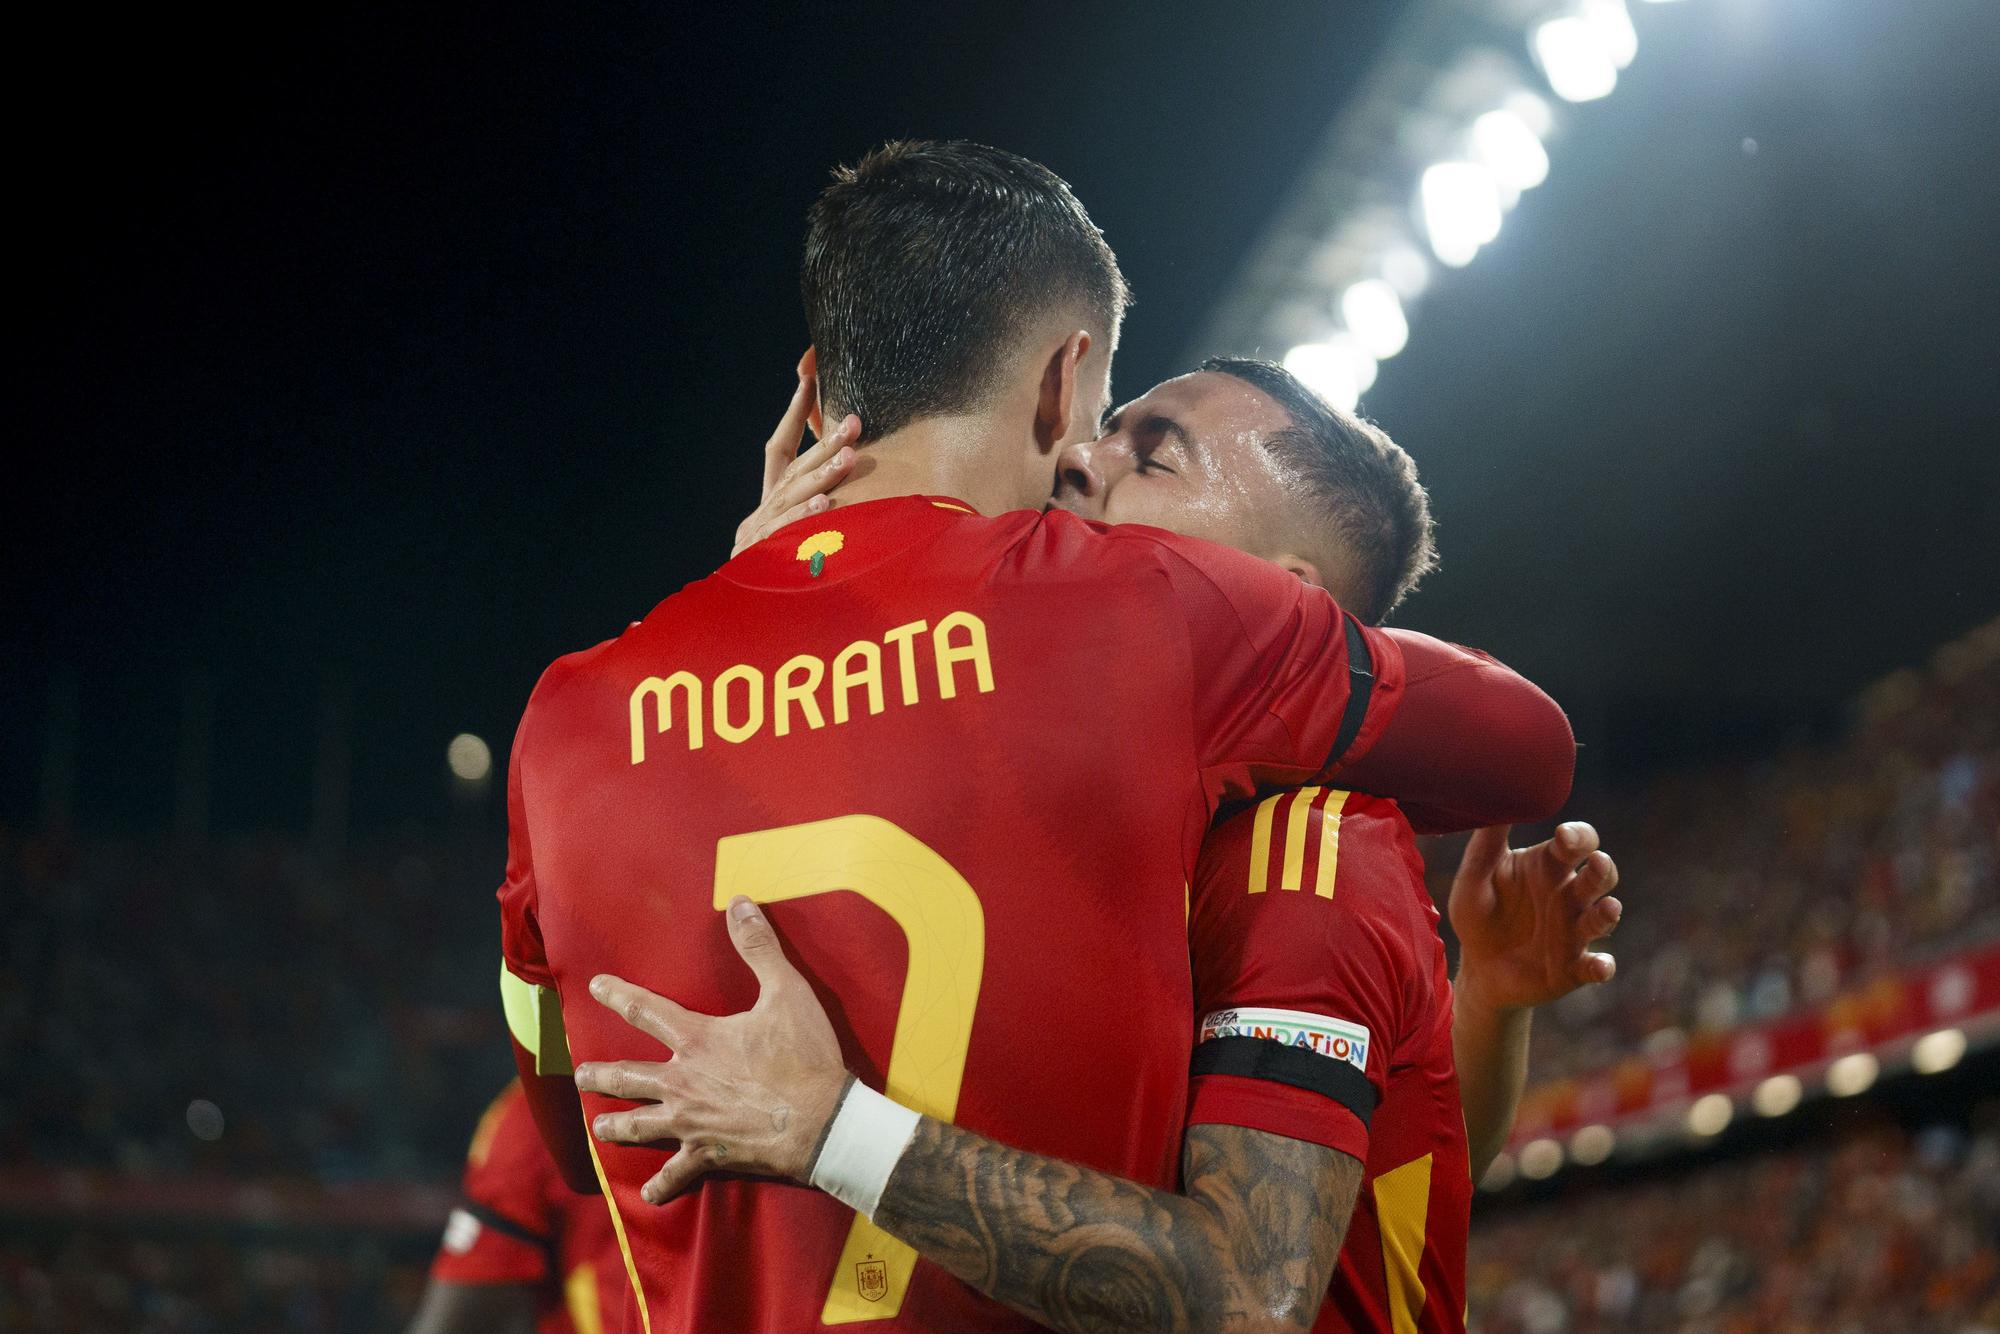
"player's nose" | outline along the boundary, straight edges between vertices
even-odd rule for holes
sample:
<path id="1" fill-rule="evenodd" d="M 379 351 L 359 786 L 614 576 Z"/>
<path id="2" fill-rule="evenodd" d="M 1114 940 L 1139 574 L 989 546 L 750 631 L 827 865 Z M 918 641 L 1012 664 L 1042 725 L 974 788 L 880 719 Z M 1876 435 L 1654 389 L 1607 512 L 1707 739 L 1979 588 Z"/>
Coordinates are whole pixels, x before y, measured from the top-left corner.
<path id="1" fill-rule="evenodd" d="M 1071 443 L 1064 449 L 1058 459 L 1057 476 L 1057 495 L 1064 498 L 1101 501 L 1107 485 L 1097 441 Z"/>

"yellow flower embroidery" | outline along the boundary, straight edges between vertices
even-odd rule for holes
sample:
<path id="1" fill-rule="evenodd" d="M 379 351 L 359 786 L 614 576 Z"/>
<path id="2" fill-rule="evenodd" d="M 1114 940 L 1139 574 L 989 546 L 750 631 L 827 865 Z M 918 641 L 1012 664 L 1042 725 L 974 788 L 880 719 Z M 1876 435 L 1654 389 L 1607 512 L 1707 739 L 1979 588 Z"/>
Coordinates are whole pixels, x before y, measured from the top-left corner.
<path id="1" fill-rule="evenodd" d="M 809 575 L 816 578 L 821 575 L 828 557 L 841 550 L 844 545 L 844 535 L 838 531 L 826 530 L 812 535 L 802 542 L 796 552 L 796 559 L 809 562 Z"/>
<path id="2" fill-rule="evenodd" d="M 837 553 L 844 547 L 844 536 L 841 532 L 833 530 L 824 530 L 811 535 L 800 544 L 796 552 L 796 560 L 809 561 L 815 556 L 829 556 Z"/>

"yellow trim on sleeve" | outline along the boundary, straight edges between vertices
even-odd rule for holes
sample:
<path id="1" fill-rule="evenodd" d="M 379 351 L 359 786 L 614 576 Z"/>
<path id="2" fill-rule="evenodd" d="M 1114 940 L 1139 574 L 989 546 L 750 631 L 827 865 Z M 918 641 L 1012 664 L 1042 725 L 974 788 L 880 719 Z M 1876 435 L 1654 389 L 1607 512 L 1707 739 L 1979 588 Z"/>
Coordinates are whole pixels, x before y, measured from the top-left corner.
<path id="1" fill-rule="evenodd" d="M 563 1285 L 566 1310 L 578 1334 L 605 1334 L 599 1300 L 595 1265 L 587 1262 L 578 1265 L 565 1276 Z"/>
<path id="2" fill-rule="evenodd" d="M 1315 786 L 1308 786 L 1297 790 L 1292 799 L 1287 822 L 1281 889 L 1297 892 L 1301 887 L 1307 840 L 1307 831 L 1312 805 L 1322 789 Z"/>
<path id="3" fill-rule="evenodd" d="M 1315 892 L 1317 896 L 1331 900 L 1335 894 L 1341 820 L 1345 801 L 1350 794 L 1344 790 L 1333 789 L 1328 792 L 1322 811 L 1321 844 L 1315 882 Z"/>
<path id="4" fill-rule="evenodd" d="M 510 1032 L 517 1043 L 535 1057 L 537 1075 L 566 1075 L 574 1073 L 565 1031 L 559 995 L 553 989 L 529 983 L 515 975 L 503 962 L 500 974 L 500 986 L 504 1011 Z"/>
<path id="5" fill-rule="evenodd" d="M 1265 892 L 1268 887 L 1268 867 L 1273 819 L 1276 805 L 1282 796 L 1273 796 L 1259 803 L 1254 818 L 1248 872 L 1248 892 L 1253 894 Z"/>
<path id="6" fill-rule="evenodd" d="M 1433 1154 L 1426 1154 L 1377 1177 L 1372 1184 L 1386 1276 L 1393 1334 L 1418 1334 L 1419 1322 L 1426 1303 L 1420 1265 L 1425 1246 Z"/>

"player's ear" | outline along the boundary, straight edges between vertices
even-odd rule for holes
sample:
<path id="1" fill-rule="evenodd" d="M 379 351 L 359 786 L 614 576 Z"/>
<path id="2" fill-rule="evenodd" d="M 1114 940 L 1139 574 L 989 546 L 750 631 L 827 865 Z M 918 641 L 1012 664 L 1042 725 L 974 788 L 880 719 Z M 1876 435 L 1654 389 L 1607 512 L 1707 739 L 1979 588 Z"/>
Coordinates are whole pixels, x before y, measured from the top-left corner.
<path id="1" fill-rule="evenodd" d="M 815 441 L 824 438 L 823 425 L 823 408 L 816 381 L 816 371 L 817 367 L 816 346 L 809 345 L 798 363 L 797 371 L 801 378 L 812 377 L 815 381 L 812 403 L 808 413 L 807 422 Z"/>
<path id="2" fill-rule="evenodd" d="M 1306 584 L 1324 589 L 1328 586 L 1315 563 L 1305 557 L 1290 553 L 1282 553 L 1271 558 L 1275 564 L 1299 577 Z"/>
<path id="3" fill-rule="evenodd" d="M 1051 354 L 1045 366 L 1036 413 L 1036 432 L 1038 444 L 1047 452 L 1059 448 L 1068 438 L 1071 431 L 1071 415 L 1078 399 L 1080 367 L 1092 344 L 1091 336 L 1086 330 L 1075 330 Z"/>

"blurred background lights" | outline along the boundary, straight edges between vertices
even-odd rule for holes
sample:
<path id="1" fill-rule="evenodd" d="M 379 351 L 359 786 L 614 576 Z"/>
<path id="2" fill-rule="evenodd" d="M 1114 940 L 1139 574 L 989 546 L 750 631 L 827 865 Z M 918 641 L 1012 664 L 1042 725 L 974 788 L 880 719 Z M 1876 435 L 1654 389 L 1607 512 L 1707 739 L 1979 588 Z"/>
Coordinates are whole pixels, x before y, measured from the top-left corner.
<path id="1" fill-rule="evenodd" d="M 1963 1031 L 1956 1028 L 1948 1028 L 1927 1034 L 1916 1043 L 1912 1051 L 1912 1066 L 1919 1074 L 1934 1074 L 1941 1073 L 1957 1065 L 1967 1049 L 1967 1040 Z"/>
<path id="2" fill-rule="evenodd" d="M 1533 31 L 1530 46 L 1552 90 L 1566 101 L 1585 102 L 1608 96 L 1616 86 L 1618 68 L 1592 24 L 1580 17 L 1566 16 L 1545 21 Z"/>
<path id="3" fill-rule="evenodd" d="M 213 1142 L 220 1139 L 224 1130 L 224 1117 L 216 1103 L 206 1099 L 197 1099 L 190 1102 L 186 1110 L 186 1121 L 190 1131 L 199 1139 L 205 1142 Z"/>
<path id="4" fill-rule="evenodd" d="M 1615 1148 L 1616 1136 L 1611 1127 L 1601 1124 L 1593 1124 L 1582 1127 L 1572 1136 L 1569 1150 L 1570 1156 L 1576 1163 L 1585 1166 L 1595 1166 L 1607 1160 Z"/>
<path id="5" fill-rule="evenodd" d="M 1783 1116 L 1797 1107 L 1802 1097 L 1803 1085 L 1795 1075 L 1779 1074 L 1767 1078 L 1758 1084 L 1752 1096 L 1752 1103 L 1759 1114 L 1768 1117 Z"/>
<path id="6" fill-rule="evenodd" d="M 1717 1092 L 1708 1094 L 1696 1100 L 1689 1109 L 1687 1117 L 1688 1128 L 1695 1134 L 1704 1137 L 1716 1135 L 1726 1128 L 1733 1118 L 1734 1108 L 1729 1095 Z"/>
<path id="7" fill-rule="evenodd" d="M 1380 264 L 1381 274 L 1405 302 L 1423 295 L 1430 283 L 1430 265 L 1415 246 L 1405 243 L 1398 243 L 1383 254 Z"/>
<path id="8" fill-rule="evenodd" d="M 1581 0 L 1580 13 L 1605 53 L 1619 70 L 1629 67 L 1637 53 L 1638 37 L 1624 0 Z"/>
<path id="9" fill-rule="evenodd" d="M 1336 334 L 1325 340 L 1295 346 L 1285 355 L 1284 367 L 1337 407 L 1345 411 L 1353 411 L 1363 393 L 1374 383 L 1378 365 L 1351 334 Z"/>
<path id="10" fill-rule="evenodd" d="M 1424 172 L 1418 189 L 1423 227 L 1439 261 L 1453 268 L 1468 265 L 1480 248 L 1498 236 L 1503 213 L 1499 184 L 1484 165 L 1466 161 L 1437 163 Z"/>
<path id="11" fill-rule="evenodd" d="M 1871 1053 L 1858 1052 L 1839 1058 L 1828 1067 L 1826 1078 L 1828 1090 L 1838 1097 L 1852 1096 L 1863 1092 L 1873 1085 L 1879 1073 L 1879 1063 Z"/>
<path id="12" fill-rule="evenodd" d="M 1538 1138 L 1527 1143 L 1520 1151 L 1518 1162 L 1520 1174 L 1530 1180 L 1541 1180 L 1553 1175 L 1561 1167 L 1564 1157 L 1563 1149 L 1557 1141 L 1551 1138 Z"/>
<path id="13" fill-rule="evenodd" d="M 1516 191 L 1531 189 L 1546 180 L 1550 165 L 1547 153 L 1537 133 L 1514 111 L 1503 109 L 1486 112 L 1472 124 L 1471 140 L 1474 153 L 1500 183 Z"/>
<path id="14" fill-rule="evenodd" d="M 461 733 L 453 738 L 447 747 L 447 763 L 454 776 L 466 782 L 477 782 L 485 779 L 491 771 L 492 757 L 488 744 L 478 736 L 468 733 Z"/>
<path id="15" fill-rule="evenodd" d="M 1340 298 L 1339 308 L 1345 324 L 1369 355 L 1378 361 L 1395 356 L 1408 342 L 1409 326 L 1396 290 L 1386 279 L 1361 280 L 1347 288 Z"/>

